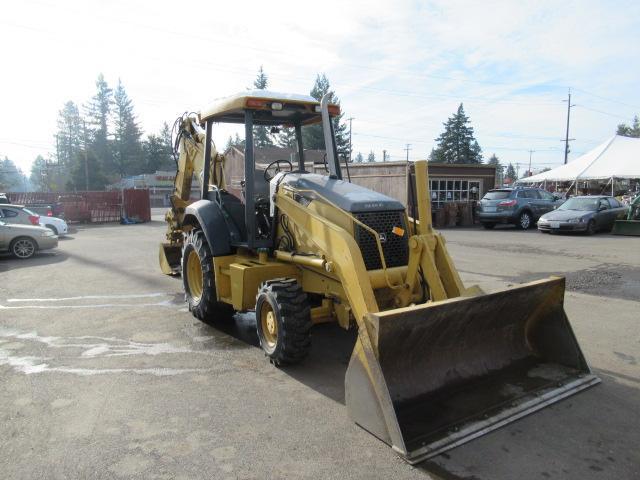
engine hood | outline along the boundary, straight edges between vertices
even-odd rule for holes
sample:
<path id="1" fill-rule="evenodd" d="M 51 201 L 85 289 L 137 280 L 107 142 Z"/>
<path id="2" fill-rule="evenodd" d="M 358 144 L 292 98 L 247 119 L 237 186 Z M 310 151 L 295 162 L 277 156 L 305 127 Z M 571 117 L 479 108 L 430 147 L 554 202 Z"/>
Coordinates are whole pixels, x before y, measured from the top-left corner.
<path id="1" fill-rule="evenodd" d="M 404 210 L 404 205 L 397 200 L 361 186 L 341 180 L 333 179 L 328 176 L 308 173 L 288 173 L 279 178 L 280 185 L 287 185 L 296 190 L 309 190 L 317 193 L 342 209 L 349 212 L 390 211 Z"/>
<path id="2" fill-rule="evenodd" d="M 560 221 L 566 221 L 572 219 L 577 219 L 583 217 L 592 217 L 595 212 L 586 211 L 568 210 L 555 210 L 542 215 L 541 219 L 545 220 Z"/>

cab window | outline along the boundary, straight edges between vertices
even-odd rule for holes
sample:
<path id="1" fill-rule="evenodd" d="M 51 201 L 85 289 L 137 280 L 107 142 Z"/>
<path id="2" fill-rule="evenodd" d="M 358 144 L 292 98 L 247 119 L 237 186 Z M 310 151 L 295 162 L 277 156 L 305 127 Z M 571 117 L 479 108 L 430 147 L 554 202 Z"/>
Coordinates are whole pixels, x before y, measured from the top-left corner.
<path id="1" fill-rule="evenodd" d="M 3 209 L 2 212 L 3 212 L 3 216 L 7 218 L 15 217 L 19 214 L 16 211 L 8 209 Z"/>

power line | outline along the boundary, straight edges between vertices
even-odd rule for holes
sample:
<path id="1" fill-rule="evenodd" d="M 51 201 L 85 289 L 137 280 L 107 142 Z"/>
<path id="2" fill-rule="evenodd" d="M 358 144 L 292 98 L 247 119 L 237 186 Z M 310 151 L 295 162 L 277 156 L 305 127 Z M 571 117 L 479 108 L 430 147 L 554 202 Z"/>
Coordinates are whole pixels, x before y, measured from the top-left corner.
<path id="1" fill-rule="evenodd" d="M 600 110 L 590 108 L 580 104 L 576 104 L 578 105 L 573 105 L 583 109 L 602 114 L 614 117 L 628 121 L 633 120 L 628 117 L 625 117 L 614 114 Z"/>
<path id="2" fill-rule="evenodd" d="M 596 98 L 610 102 L 615 103 L 633 108 L 638 109 L 640 109 L 640 106 L 634 105 L 628 103 L 598 95 L 582 89 L 578 88 L 574 88 L 574 90 L 579 91 L 586 94 Z"/>

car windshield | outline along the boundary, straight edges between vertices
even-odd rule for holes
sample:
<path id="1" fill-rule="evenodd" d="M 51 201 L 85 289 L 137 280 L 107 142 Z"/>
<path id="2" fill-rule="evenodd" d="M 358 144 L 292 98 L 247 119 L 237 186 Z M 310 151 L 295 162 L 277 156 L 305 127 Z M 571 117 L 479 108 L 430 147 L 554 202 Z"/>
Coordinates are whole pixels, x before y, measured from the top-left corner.
<path id="1" fill-rule="evenodd" d="M 598 206 L 598 198 L 571 198 L 561 205 L 557 210 L 564 210 L 587 211 L 596 211 Z"/>
<path id="2" fill-rule="evenodd" d="M 497 200 L 509 198 L 511 191 L 507 190 L 493 190 L 495 191 L 491 191 L 487 192 L 483 198 L 485 200 Z"/>

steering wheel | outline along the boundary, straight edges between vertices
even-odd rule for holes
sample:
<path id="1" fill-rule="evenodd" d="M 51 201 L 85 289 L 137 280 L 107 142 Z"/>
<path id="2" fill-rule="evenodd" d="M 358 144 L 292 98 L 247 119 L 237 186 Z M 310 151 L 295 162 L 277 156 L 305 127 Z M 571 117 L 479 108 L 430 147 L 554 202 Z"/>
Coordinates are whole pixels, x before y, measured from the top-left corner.
<path id="1" fill-rule="evenodd" d="M 274 178 L 277 173 L 284 170 L 290 172 L 293 170 L 293 164 L 288 160 L 280 159 L 269 163 L 265 170 L 263 175 L 266 182 L 270 182 L 271 179 Z M 281 165 L 288 165 L 288 169 L 285 170 Z"/>

